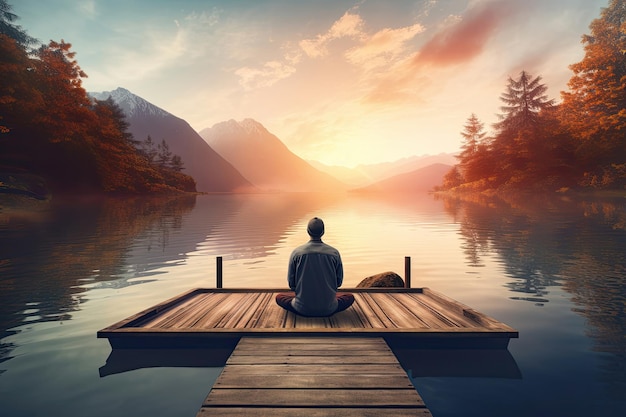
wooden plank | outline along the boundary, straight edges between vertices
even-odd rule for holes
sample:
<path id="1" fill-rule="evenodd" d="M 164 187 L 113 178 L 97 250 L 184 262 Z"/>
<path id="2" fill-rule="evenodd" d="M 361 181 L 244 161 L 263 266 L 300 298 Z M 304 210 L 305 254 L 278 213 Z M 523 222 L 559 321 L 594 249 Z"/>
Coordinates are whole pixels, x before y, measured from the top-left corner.
<path id="1" fill-rule="evenodd" d="M 423 294 L 405 294 L 402 298 L 398 299 L 398 302 L 403 303 L 410 311 L 421 319 L 429 328 L 442 329 L 456 327 L 471 327 L 468 322 L 468 326 L 463 326 L 458 323 L 458 319 L 456 320 L 451 319 L 442 314 L 435 308 L 428 304 L 426 304 L 422 301 L 424 297 Z"/>
<path id="2" fill-rule="evenodd" d="M 379 293 L 377 294 L 371 294 L 371 295 L 375 302 L 379 305 L 381 310 L 387 314 L 399 328 L 428 328 L 429 326 L 409 311 L 406 307 L 399 303 L 397 297 L 403 294 L 394 295 L 383 293 Z"/>
<path id="3" fill-rule="evenodd" d="M 271 300 L 266 304 L 265 311 L 259 315 L 255 328 L 260 328 L 264 329 L 269 328 L 285 328 L 285 321 L 287 316 L 287 311 L 277 305 L 275 301 L 276 293 L 271 293 Z"/>
<path id="4" fill-rule="evenodd" d="M 303 345 L 310 346 L 316 345 L 331 346 L 339 346 L 352 345 L 372 347 L 376 349 L 387 347 L 385 341 L 379 338 L 361 337 L 334 337 L 330 338 L 326 337 L 300 337 L 290 336 L 287 343 L 283 338 L 255 337 L 250 337 L 242 338 L 237 347 L 254 347 L 263 346 L 268 347 L 273 344 L 279 346 L 271 346 L 272 349 L 283 347 Z"/>
<path id="5" fill-rule="evenodd" d="M 346 348 L 342 346 L 334 346 L 330 345 L 319 347 L 313 346 L 300 348 L 288 346 L 284 348 L 279 348 L 270 350 L 251 347 L 245 347 L 238 350 L 236 356 L 278 356 L 293 355 L 297 354 L 303 356 L 320 356 L 326 354 L 326 355 L 341 356 L 356 356 L 349 349 L 359 349 L 359 356 L 378 356 L 382 355 L 393 356 L 390 350 L 378 350 L 371 348 L 359 348 L 357 344 L 352 348 Z"/>
<path id="6" fill-rule="evenodd" d="M 284 407 L 278 408 L 262 407 L 258 408 L 248 407 L 203 407 L 197 415 L 197 417 L 206 417 L 210 416 L 227 417 L 239 417 L 243 416 L 250 417 L 292 417 L 296 416 L 311 417 L 378 417 L 382 416 L 389 417 L 433 417 L 428 409 L 422 408 L 349 408 L 345 407 L 337 408 L 302 408 Z"/>
<path id="7" fill-rule="evenodd" d="M 325 389 L 340 388 L 345 387 L 346 383 L 341 378 L 336 375 L 322 375 L 318 374 L 312 375 L 282 375 L 278 377 L 274 376 L 260 375 L 249 375 L 244 378 L 239 373 L 233 372 L 228 372 L 221 375 L 219 380 L 214 384 L 214 388 L 243 388 L 274 389 L 281 388 L 304 389 L 312 388 Z M 395 375 L 379 375 L 369 378 L 354 378 L 350 385 L 352 388 L 367 389 L 389 389 L 402 387 L 407 388 L 412 388 L 412 384 L 406 375 L 393 374 Z"/>
<path id="8" fill-rule="evenodd" d="M 371 294 L 366 294 L 364 293 L 360 295 L 364 303 L 366 303 L 369 308 L 374 316 L 383 324 L 383 328 L 399 328 L 398 324 L 391 319 L 388 314 L 383 311 L 379 304 L 375 301 Z"/>
<path id="9" fill-rule="evenodd" d="M 250 328 L 255 328 L 261 319 L 266 313 L 265 312 L 270 304 L 271 303 L 275 303 L 275 295 L 272 293 L 262 293 L 257 305 L 257 309 L 253 313 L 245 324 L 245 327 Z"/>
<path id="10" fill-rule="evenodd" d="M 395 357 L 372 355 L 361 356 L 345 355 L 334 355 L 326 353 L 326 356 L 318 355 L 292 355 L 278 356 L 274 355 L 268 356 L 239 355 L 229 358 L 228 364 L 236 365 L 249 364 L 283 364 L 287 365 L 294 364 L 312 364 L 323 365 L 360 364 L 364 365 L 375 364 L 387 364 L 395 362 Z"/>
<path id="11" fill-rule="evenodd" d="M 111 325 L 99 331 L 98 333 L 105 333 L 125 327 L 129 327 L 161 312 L 168 309 L 172 306 L 177 304 L 186 299 L 194 296 L 197 294 L 206 291 L 202 289 L 193 289 L 174 297 L 173 297 L 154 306 L 141 311 L 125 319 Z"/>
<path id="12" fill-rule="evenodd" d="M 180 304 L 181 309 L 176 308 L 163 313 L 160 318 L 151 321 L 142 327 L 148 328 L 182 328 L 193 327 L 193 324 L 199 320 L 199 318 L 205 315 L 212 314 L 213 310 L 221 301 L 228 296 L 225 294 L 202 294 L 193 298 L 192 303 Z"/>
<path id="13" fill-rule="evenodd" d="M 250 375 L 285 375 L 289 374 L 308 375 L 316 374 L 337 375 L 392 375 L 404 370 L 399 364 L 374 364 L 366 368 L 347 364 L 334 365 L 330 364 L 298 364 L 298 366 L 294 366 L 286 364 L 257 364 L 255 365 L 237 365 L 237 372 L 241 372 L 241 376 Z M 235 372 L 229 369 L 223 372 Z"/>
<path id="14" fill-rule="evenodd" d="M 384 322 L 378 317 L 372 309 L 370 305 L 366 302 L 361 294 L 355 294 L 355 302 L 351 308 L 355 310 L 356 313 L 359 317 L 364 327 L 373 328 L 384 328 L 385 326 Z"/>
<path id="15" fill-rule="evenodd" d="M 235 309 L 241 305 L 239 301 L 247 294 L 239 293 L 228 294 L 212 307 L 212 310 L 210 314 L 202 315 L 194 324 L 194 328 L 207 329 L 216 329 L 218 323 Z"/>
<path id="16" fill-rule="evenodd" d="M 239 297 L 231 296 L 230 302 L 233 303 L 228 312 L 222 319 L 215 324 L 214 328 L 235 328 L 239 327 L 238 323 L 243 320 L 246 322 L 253 313 L 249 309 L 255 309 L 258 303 L 261 293 L 249 293 Z"/>
<path id="17" fill-rule="evenodd" d="M 309 407 L 322 406 L 327 408 L 332 407 L 392 407 L 403 406 L 424 407 L 424 402 L 413 388 L 405 389 L 382 389 L 373 391 L 369 389 L 342 389 L 291 389 L 287 388 L 279 389 L 214 389 L 205 400 L 202 406 L 241 406 L 242 402 L 248 406 L 272 406 Z"/>

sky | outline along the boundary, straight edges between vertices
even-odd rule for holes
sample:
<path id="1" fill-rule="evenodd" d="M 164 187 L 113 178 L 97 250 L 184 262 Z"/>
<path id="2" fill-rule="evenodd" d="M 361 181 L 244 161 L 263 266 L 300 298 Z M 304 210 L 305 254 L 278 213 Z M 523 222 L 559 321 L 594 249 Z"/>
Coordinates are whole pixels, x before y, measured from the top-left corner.
<path id="1" fill-rule="evenodd" d="M 72 44 L 79 66 L 88 74 L 82 85 L 90 92 L 110 91 L 122 87 L 188 122 L 197 131 L 231 119 L 253 118 L 261 123 L 299 157 L 332 165 L 352 166 L 397 160 L 409 156 L 459 152 L 464 124 L 473 112 L 485 125 L 486 132 L 491 133 L 502 103 L 500 99 L 509 77 L 517 78 L 522 70 L 541 77 L 548 88 L 548 96 L 558 101 L 573 73 L 568 66 L 583 59 L 582 34 L 589 34 L 589 25 L 608 4 L 608 0 L 246 0 L 9 0 L 20 26 L 43 43 L 63 40 Z"/>

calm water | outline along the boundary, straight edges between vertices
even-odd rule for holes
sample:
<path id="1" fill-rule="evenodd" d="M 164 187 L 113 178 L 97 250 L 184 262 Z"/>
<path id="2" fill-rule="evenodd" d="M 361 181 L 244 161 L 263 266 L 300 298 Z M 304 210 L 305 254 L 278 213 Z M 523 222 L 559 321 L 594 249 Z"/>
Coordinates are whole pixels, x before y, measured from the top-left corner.
<path id="1" fill-rule="evenodd" d="M 26 209 L 12 201 L 0 203 L 0 416 L 194 416 L 221 368 L 201 358 L 157 367 L 147 359 L 134 370 L 119 373 L 104 366 L 111 352 L 107 341 L 95 338 L 97 330 L 191 288 L 215 286 L 215 256 L 224 257 L 224 287 L 285 287 L 286 265 L 290 251 L 305 240 L 306 221 L 315 214 L 325 219 L 327 230 L 325 241 L 341 250 L 346 276 L 344 286 L 353 286 L 370 274 L 391 270 L 403 275 L 405 255 L 412 258 L 412 286 L 430 287 L 517 328 L 521 335 L 503 352 L 475 351 L 403 352 L 408 373 L 435 416 L 626 416 L 626 201 L 446 201 L 423 195 L 414 198 L 335 195 L 275 195 L 217 195 L 175 199 L 96 200 L 34 205 Z"/>

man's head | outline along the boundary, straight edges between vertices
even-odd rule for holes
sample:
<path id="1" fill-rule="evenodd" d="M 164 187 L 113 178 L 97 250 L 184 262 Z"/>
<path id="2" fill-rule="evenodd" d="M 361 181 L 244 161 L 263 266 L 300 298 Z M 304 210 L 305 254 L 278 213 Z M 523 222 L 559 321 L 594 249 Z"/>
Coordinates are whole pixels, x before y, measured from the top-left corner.
<path id="1" fill-rule="evenodd" d="M 313 217 L 309 222 L 307 228 L 307 233 L 313 238 L 321 238 L 321 237 L 324 233 L 324 225 L 323 220 L 317 217 Z"/>

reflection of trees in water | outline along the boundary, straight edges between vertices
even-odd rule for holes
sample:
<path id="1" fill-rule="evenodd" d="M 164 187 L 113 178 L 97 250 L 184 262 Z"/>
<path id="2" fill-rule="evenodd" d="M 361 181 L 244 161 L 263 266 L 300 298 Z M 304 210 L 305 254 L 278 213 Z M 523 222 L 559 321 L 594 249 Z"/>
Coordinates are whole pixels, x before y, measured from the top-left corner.
<path id="1" fill-rule="evenodd" d="M 35 218 L 7 219 L 0 243 L 3 249 L 0 271 L 0 337 L 6 336 L 10 329 L 23 324 L 35 322 L 69 320 L 72 312 L 78 310 L 83 300 L 81 294 L 86 290 L 79 285 L 89 282 L 105 282 L 124 275 L 123 267 L 126 254 L 133 240 L 146 231 L 156 227 L 161 229 L 161 234 L 180 226 L 182 215 L 195 206 L 195 195 L 163 198 L 150 197 L 117 199 L 113 198 L 96 199 L 88 201 L 54 202 L 50 208 Z M 128 282 L 129 276 L 113 285 L 118 287 L 135 284 Z"/>
<path id="2" fill-rule="evenodd" d="M 558 285 L 571 294 L 576 307 L 575 311 L 587 318 L 587 333 L 595 342 L 594 350 L 610 354 L 603 357 L 602 369 L 608 373 L 607 380 L 611 382 L 611 391 L 620 396 L 626 391 L 626 339 L 626 252 L 626 207 L 624 201 L 579 201 L 555 198 L 500 199 L 478 196 L 464 199 L 446 199 L 446 210 L 461 222 L 461 232 L 472 255 L 468 261 L 471 265 L 480 264 L 480 254 L 488 250 L 496 253 L 503 259 L 507 276 L 516 280 L 505 284 L 513 292 L 528 294 L 510 298 L 530 300 L 540 304 L 549 301 L 549 288 Z"/>
<path id="3" fill-rule="evenodd" d="M 153 281 L 160 268 L 172 265 L 172 261 L 184 262 L 184 257 L 202 244 L 226 259 L 242 259 L 267 257 L 284 237 L 285 232 L 309 213 L 336 203 L 333 195 L 230 195 L 123 198 L 107 198 L 88 200 L 56 201 L 40 210 L 12 208 L 0 213 L 0 339 L 15 332 L 17 327 L 28 323 L 70 320 L 85 300 L 85 291 L 96 288 L 121 288 Z M 9 359 L 14 346 L 4 343 L 0 348 L 0 362 Z"/>

